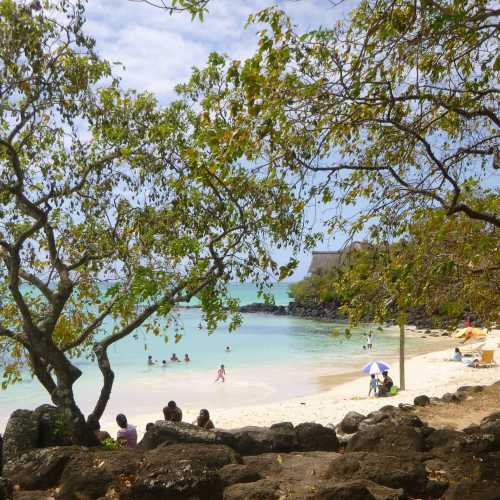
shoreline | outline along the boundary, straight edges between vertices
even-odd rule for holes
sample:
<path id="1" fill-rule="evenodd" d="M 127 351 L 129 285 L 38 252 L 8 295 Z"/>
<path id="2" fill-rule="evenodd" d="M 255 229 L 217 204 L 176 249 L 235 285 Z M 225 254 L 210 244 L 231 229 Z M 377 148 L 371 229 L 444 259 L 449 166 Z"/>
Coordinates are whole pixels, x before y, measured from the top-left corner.
<path id="1" fill-rule="evenodd" d="M 335 374 L 317 376 L 316 384 L 317 389 L 314 393 L 273 402 L 259 404 L 231 405 L 227 407 L 207 407 L 217 428 L 229 429 L 247 426 L 268 426 L 280 422 L 290 422 L 295 425 L 304 422 L 315 422 L 325 425 L 337 425 L 349 411 L 356 411 L 365 415 L 385 405 L 397 405 L 401 403 L 413 404 L 413 398 L 424 393 L 430 397 L 439 397 L 448 392 L 455 392 L 460 385 L 488 385 L 500 380 L 500 366 L 488 369 L 469 369 L 465 364 L 448 361 L 452 347 L 457 344 L 456 339 L 447 338 L 426 342 L 429 346 L 426 353 L 409 355 L 406 359 L 406 390 L 393 397 L 383 398 L 368 398 L 368 376 L 359 376 L 359 371 L 350 370 Z M 154 422 L 161 419 L 161 409 L 152 413 L 130 413 L 130 422 L 137 426 L 139 434 L 142 435 L 148 422 Z M 194 422 L 200 408 L 191 405 L 183 405 L 178 401 L 184 415 L 183 422 Z M 396 385 L 399 386 L 399 363 L 391 363 L 391 373 Z M 107 419 L 103 419 L 103 427 L 114 432 L 116 426 Z M 418 335 L 422 333 L 417 330 L 413 334 Z M 444 342 L 448 346 L 443 350 Z M 226 384 L 231 384 L 230 378 Z"/>

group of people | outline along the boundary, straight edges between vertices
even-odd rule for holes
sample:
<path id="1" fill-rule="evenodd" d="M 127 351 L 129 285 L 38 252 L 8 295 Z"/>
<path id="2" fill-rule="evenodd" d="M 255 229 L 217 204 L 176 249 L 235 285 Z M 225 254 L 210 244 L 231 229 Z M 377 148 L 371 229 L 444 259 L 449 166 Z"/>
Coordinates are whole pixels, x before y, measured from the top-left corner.
<path id="1" fill-rule="evenodd" d="M 379 380 L 375 374 L 371 374 L 370 381 L 368 397 L 372 394 L 376 397 L 385 397 L 390 396 L 391 390 L 394 385 L 392 378 L 388 375 L 388 371 L 382 371 L 382 380 Z"/>
<path id="2" fill-rule="evenodd" d="M 127 417 L 123 414 L 116 415 L 116 422 L 119 428 L 117 432 L 116 440 L 123 448 L 136 448 L 138 444 L 138 437 L 136 427 L 128 422 Z M 170 401 L 163 409 L 163 413 L 165 421 L 178 423 L 182 421 L 183 416 L 182 411 L 177 405 L 175 401 Z M 208 430 L 216 428 L 210 418 L 210 412 L 206 409 L 201 409 L 197 418 L 194 424 L 201 428 Z M 110 434 L 105 431 L 101 431 L 99 424 L 97 422 L 94 428 L 94 432 L 98 440 L 102 443 L 111 438 Z M 146 425 L 146 432 L 155 426 L 152 422 Z"/>
<path id="3" fill-rule="evenodd" d="M 170 358 L 170 362 L 176 363 L 180 363 L 181 361 L 177 356 L 174 352 Z M 152 359 L 154 358 L 150 354 L 147 359 L 147 363 L 150 367 L 151 366 L 157 363 L 157 361 Z M 186 353 L 184 357 L 184 362 L 190 362 L 191 360 L 188 354 Z M 166 360 L 162 360 L 161 364 L 162 368 L 167 366 L 167 362 Z"/>

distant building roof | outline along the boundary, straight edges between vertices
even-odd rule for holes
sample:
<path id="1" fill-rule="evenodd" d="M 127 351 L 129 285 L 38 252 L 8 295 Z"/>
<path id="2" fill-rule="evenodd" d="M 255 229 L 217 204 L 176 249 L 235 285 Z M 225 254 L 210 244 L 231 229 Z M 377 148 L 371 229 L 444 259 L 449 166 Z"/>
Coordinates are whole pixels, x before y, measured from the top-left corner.
<path id="1" fill-rule="evenodd" d="M 349 257 L 354 250 L 360 250 L 368 247 L 370 243 L 362 241 L 364 242 L 354 242 L 340 250 L 334 251 L 312 251 L 312 260 L 307 273 L 313 274 L 317 274 L 333 268 L 338 268 L 346 264 Z"/>

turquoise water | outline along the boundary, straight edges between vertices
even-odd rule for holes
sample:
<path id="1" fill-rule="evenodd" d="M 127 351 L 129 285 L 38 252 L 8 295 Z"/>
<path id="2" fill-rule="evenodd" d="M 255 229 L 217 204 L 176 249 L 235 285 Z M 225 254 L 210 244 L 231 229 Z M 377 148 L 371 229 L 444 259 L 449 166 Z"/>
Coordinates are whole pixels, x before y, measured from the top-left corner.
<path id="1" fill-rule="evenodd" d="M 244 314 L 244 323 L 237 331 L 229 333 L 227 326 L 223 324 L 211 335 L 199 328 L 200 312 L 196 308 L 179 310 L 179 320 L 185 334 L 176 345 L 173 341 L 173 331 L 166 332 L 171 337 L 166 344 L 164 339 L 146 335 L 142 329 L 138 329 L 135 336 L 130 336 L 110 347 L 109 353 L 116 380 L 109 412 L 116 411 L 125 404 L 141 406 L 141 411 L 151 411 L 159 405 L 158 399 L 162 399 L 162 405 L 171 398 L 181 399 L 189 404 L 202 406 L 207 399 L 213 404 L 229 406 L 250 401 L 259 402 L 311 393 L 318 389 L 312 374 L 340 373 L 355 364 L 362 366 L 367 356 L 362 347 L 368 327 L 355 328 L 351 337 L 332 336 L 332 330 L 335 326 L 330 323 L 279 316 L 259 314 Z M 21 407 L 30 408 L 47 401 L 47 396 L 36 381 L 27 380 L 0 393 L 0 430 L 12 411 Z M 89 412 L 100 388 L 100 374 L 94 362 L 83 359 L 75 362 L 84 372 L 75 389 L 81 408 Z M 200 381 L 212 380 L 218 366 L 223 363 L 227 366 L 229 383 L 232 373 L 238 373 L 238 380 L 249 379 L 249 389 L 241 388 L 236 395 L 212 393 L 211 386 L 203 385 Z M 397 352 L 398 337 L 387 332 L 375 335 L 375 355 L 382 356 Z M 233 292 L 245 304 L 258 301 L 255 286 L 249 285 L 234 285 Z M 146 365 L 147 356 L 151 355 L 159 363 L 164 359 L 168 361 L 174 351 L 181 360 L 188 352 L 192 363 L 168 363 L 166 368 L 156 365 L 152 367 Z M 286 283 L 274 288 L 275 304 L 283 305 L 289 302 Z M 228 344 L 231 348 L 230 354 L 223 351 Z M 346 325 L 336 325 L 342 330 Z"/>

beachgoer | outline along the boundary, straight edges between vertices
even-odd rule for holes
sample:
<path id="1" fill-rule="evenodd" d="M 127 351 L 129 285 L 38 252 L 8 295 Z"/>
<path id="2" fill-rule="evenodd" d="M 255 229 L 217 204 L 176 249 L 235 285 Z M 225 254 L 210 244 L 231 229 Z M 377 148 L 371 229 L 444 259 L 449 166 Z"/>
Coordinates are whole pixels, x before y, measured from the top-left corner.
<path id="1" fill-rule="evenodd" d="M 464 326 L 465 328 L 469 328 L 472 327 L 472 321 L 470 317 L 466 317 L 468 318 L 464 321 Z"/>
<path id="2" fill-rule="evenodd" d="M 461 362 L 463 357 L 461 352 L 459 348 L 457 346 L 451 359 L 451 361 L 456 361 Z"/>
<path id="3" fill-rule="evenodd" d="M 362 347 L 364 351 L 366 351 L 366 347 L 364 344 Z"/>
<path id="4" fill-rule="evenodd" d="M 137 448 L 137 431 L 135 426 L 128 424 L 126 416 L 123 414 L 118 414 L 116 418 L 116 422 L 120 428 L 117 433 L 117 441 L 122 444 L 124 448 Z"/>
<path id="5" fill-rule="evenodd" d="M 214 425 L 210 418 L 209 410 L 205 409 L 201 409 L 197 418 L 196 425 L 205 429 L 209 430 L 214 429 Z"/>
<path id="6" fill-rule="evenodd" d="M 385 397 L 389 395 L 391 389 L 394 384 L 392 379 L 389 376 L 387 371 L 382 371 L 383 379 L 380 385 L 379 384 L 378 395 L 380 397 Z"/>
<path id="7" fill-rule="evenodd" d="M 230 352 L 231 350 L 230 346 L 226 346 L 225 349 L 226 352 Z"/>
<path id="8" fill-rule="evenodd" d="M 371 374 L 370 378 L 369 391 L 368 396 L 369 398 L 373 390 L 373 395 L 376 396 L 378 395 L 378 381 L 375 375 L 376 374 Z"/>
<path id="9" fill-rule="evenodd" d="M 175 353 L 173 353 L 170 359 L 170 361 L 175 362 L 180 362 L 179 358 L 177 357 Z"/>
<path id="10" fill-rule="evenodd" d="M 107 431 L 103 431 L 101 430 L 99 421 L 92 417 L 89 417 L 87 423 L 94 433 L 94 434 L 99 442 L 99 443 L 103 443 L 104 441 L 108 439 L 112 439 L 110 435 Z"/>
<path id="11" fill-rule="evenodd" d="M 162 366 L 164 369 L 167 365 L 167 364 L 166 360 L 162 360 Z"/>
<path id="12" fill-rule="evenodd" d="M 153 429 L 154 427 L 154 423 L 150 422 L 146 424 L 146 432 L 147 432 Z"/>
<path id="13" fill-rule="evenodd" d="M 177 422 L 181 422 L 182 420 L 182 410 L 177 406 L 175 401 L 170 401 L 167 405 L 167 406 L 163 408 L 163 411 L 164 417 L 166 421 Z"/>
<path id="14" fill-rule="evenodd" d="M 367 346 L 368 350 L 370 350 L 372 349 L 373 341 L 373 336 L 371 330 L 367 336 Z"/>
<path id="15" fill-rule="evenodd" d="M 149 354 L 148 359 L 147 361 L 148 365 L 153 365 L 154 363 L 153 359 L 151 355 L 150 356 Z"/>
<path id="16" fill-rule="evenodd" d="M 220 380 L 223 382 L 225 382 L 225 376 L 226 374 L 224 365 L 221 365 L 217 372 L 217 377 L 215 381 L 216 382 Z"/>
<path id="17" fill-rule="evenodd" d="M 184 362 L 189 362 L 191 361 L 188 354 L 186 353 L 184 358 Z"/>

